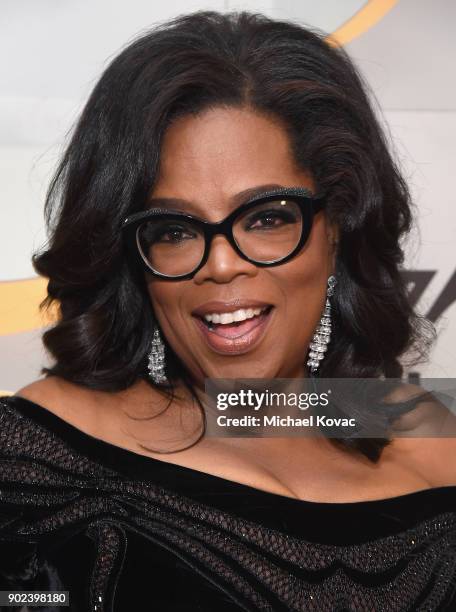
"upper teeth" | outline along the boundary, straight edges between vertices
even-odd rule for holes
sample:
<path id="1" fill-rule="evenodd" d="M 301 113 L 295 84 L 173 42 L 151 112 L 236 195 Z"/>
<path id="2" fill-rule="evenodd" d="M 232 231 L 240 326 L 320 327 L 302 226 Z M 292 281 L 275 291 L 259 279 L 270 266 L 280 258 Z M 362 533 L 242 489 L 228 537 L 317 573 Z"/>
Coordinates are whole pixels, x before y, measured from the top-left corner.
<path id="1" fill-rule="evenodd" d="M 240 309 L 233 312 L 221 313 L 212 313 L 204 315 L 204 319 L 209 322 L 225 324 L 229 324 L 235 322 L 246 320 L 258 315 L 268 307 L 262 307 L 264 308 L 246 309 Z"/>

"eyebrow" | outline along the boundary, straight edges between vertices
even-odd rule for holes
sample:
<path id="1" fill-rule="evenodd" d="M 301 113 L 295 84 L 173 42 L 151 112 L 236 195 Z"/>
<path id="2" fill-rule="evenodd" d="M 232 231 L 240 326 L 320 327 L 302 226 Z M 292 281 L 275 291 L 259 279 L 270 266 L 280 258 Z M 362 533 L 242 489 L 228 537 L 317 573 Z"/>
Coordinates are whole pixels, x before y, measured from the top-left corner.
<path id="1" fill-rule="evenodd" d="M 230 205 L 235 208 L 243 203 L 268 191 L 285 189 L 285 186 L 278 184 L 271 183 L 257 186 L 244 190 L 236 194 L 229 199 Z M 170 208 L 187 212 L 187 209 L 192 209 L 197 210 L 201 208 L 198 205 L 192 201 L 179 198 L 171 198 L 160 197 L 156 198 L 148 198 L 148 204 L 152 208 Z"/>

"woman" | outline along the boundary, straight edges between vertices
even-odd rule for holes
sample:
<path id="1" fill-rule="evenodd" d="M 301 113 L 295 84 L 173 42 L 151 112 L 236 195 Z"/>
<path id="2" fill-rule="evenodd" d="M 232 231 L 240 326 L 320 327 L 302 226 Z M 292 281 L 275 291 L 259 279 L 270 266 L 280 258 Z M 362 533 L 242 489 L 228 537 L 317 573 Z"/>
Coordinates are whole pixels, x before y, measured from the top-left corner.
<path id="1" fill-rule="evenodd" d="M 2 589 L 69 591 L 71 610 L 90 610 L 453 610 L 456 605 L 456 472 L 453 440 L 284 438 L 219 438 L 206 436 L 201 405 L 206 378 L 376 378 L 401 376 L 403 359 L 424 359 L 432 338 L 431 326 L 412 311 L 399 270 L 403 257 L 400 241 L 411 227 L 411 206 L 406 186 L 394 164 L 357 73 L 344 52 L 302 27 L 256 15 L 200 12 L 178 18 L 133 41 L 107 68 L 89 99 L 49 191 L 46 210 L 51 242 L 33 261 L 38 273 L 49 278 L 47 305 L 59 303 L 59 318 L 42 338 L 55 363 L 42 371 L 46 376 L 2 400 L 2 521 L 0 531 Z"/>

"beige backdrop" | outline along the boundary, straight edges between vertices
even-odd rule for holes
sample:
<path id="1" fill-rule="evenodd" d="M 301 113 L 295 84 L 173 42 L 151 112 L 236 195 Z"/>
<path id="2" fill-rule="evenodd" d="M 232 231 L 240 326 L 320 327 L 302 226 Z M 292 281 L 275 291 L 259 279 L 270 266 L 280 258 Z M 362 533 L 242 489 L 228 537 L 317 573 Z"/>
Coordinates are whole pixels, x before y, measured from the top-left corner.
<path id="1" fill-rule="evenodd" d="M 456 201 L 453 180 L 456 164 L 456 88 L 454 75 L 456 3 L 451 0 L 373 0 L 366 2 L 355 0 L 281 0 L 265 2 L 246 2 L 173 0 L 160 9 L 148 0 L 131 0 L 127 3 L 104 0 L 68 0 L 64 3 L 53 0 L 3 0 L 0 27 L 0 246 L 0 390 L 14 391 L 39 376 L 39 368 L 48 361 L 40 340 L 43 326 L 50 323 L 40 317 L 37 306 L 45 294 L 45 280 L 36 278 L 30 262 L 31 252 L 45 240 L 42 213 L 45 189 L 62 148 L 66 135 L 105 64 L 126 42 L 143 29 L 177 14 L 200 9 L 231 10 L 241 8 L 265 13 L 273 17 L 292 19 L 333 33 L 334 40 L 345 46 L 371 85 L 398 157 L 407 176 L 419 211 L 419 230 L 408 243 L 406 271 L 412 299 L 419 310 L 436 321 L 440 333 L 430 363 L 419 368 L 419 375 L 431 377 L 456 377 L 456 333 L 454 327 L 456 316 L 456 278 L 455 273 Z"/>

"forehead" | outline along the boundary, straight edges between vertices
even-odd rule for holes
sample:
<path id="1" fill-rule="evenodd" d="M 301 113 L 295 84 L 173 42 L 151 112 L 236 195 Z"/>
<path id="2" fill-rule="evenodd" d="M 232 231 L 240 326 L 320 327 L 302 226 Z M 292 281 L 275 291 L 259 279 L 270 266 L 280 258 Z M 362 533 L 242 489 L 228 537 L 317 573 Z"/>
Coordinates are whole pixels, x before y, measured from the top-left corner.
<path id="1" fill-rule="evenodd" d="M 308 173 L 296 167 L 286 129 L 278 121 L 246 109 L 232 108 L 214 108 L 195 116 L 182 117 L 169 127 L 163 138 L 157 180 L 150 194 L 151 198 L 173 198 L 189 202 L 186 210 L 209 217 L 227 213 L 232 208 L 240 203 L 242 193 L 263 185 L 313 186 Z"/>

